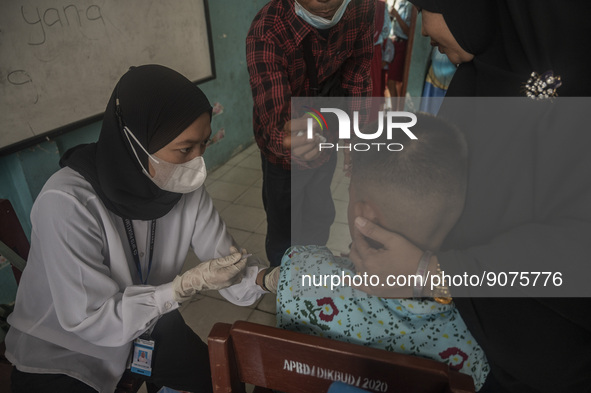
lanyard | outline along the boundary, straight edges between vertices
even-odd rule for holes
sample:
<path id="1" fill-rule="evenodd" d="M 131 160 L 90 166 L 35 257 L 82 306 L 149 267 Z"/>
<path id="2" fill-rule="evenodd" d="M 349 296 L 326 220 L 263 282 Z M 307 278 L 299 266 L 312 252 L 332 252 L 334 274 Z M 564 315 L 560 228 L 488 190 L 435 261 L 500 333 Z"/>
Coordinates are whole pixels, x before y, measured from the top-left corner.
<path id="1" fill-rule="evenodd" d="M 143 278 L 142 273 L 135 236 L 133 228 L 132 221 L 126 218 L 127 219 L 123 219 L 127 235 L 127 236 L 135 263 L 139 276 L 140 280 L 142 284 L 146 285 L 151 270 L 155 237 L 156 220 L 152 220 L 151 225 L 150 245 L 149 254 L 149 258 L 148 269 L 145 280 Z"/>

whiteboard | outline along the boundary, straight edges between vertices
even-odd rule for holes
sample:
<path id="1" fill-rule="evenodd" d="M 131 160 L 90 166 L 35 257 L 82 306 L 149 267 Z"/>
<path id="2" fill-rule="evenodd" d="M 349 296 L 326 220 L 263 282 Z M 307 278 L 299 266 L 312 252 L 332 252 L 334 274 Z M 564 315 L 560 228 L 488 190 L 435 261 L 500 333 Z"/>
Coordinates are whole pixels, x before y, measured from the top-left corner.
<path id="1" fill-rule="evenodd" d="M 0 0 L 0 154 L 6 154 L 60 133 L 101 119 L 112 90 L 119 79 L 130 67 L 145 64 L 160 64 L 170 67 L 196 82 L 212 79 L 215 74 L 207 0 Z"/>

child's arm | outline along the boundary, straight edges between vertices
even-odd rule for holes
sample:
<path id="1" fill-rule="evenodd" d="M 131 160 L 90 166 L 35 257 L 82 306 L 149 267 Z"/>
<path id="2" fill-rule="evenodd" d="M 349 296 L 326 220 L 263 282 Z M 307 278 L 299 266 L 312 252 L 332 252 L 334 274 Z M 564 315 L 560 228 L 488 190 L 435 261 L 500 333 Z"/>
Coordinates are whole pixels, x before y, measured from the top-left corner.
<path id="1" fill-rule="evenodd" d="M 262 269 L 258 274 L 256 280 L 256 284 L 260 286 L 261 288 L 265 290 L 273 293 L 277 293 L 277 287 L 279 279 L 280 271 L 280 267 L 269 267 L 271 268 Z"/>

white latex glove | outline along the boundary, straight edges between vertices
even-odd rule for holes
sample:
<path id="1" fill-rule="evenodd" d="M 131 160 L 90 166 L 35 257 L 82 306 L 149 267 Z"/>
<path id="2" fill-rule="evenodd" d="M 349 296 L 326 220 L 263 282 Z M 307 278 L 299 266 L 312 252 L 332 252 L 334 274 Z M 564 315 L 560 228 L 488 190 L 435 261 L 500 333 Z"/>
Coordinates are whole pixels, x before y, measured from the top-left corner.
<path id="1" fill-rule="evenodd" d="M 191 297 L 199 291 L 214 290 L 218 290 L 228 287 L 241 281 L 245 267 L 246 269 L 247 259 L 234 247 L 230 247 L 231 254 L 225 257 L 222 257 L 204 262 L 194 268 L 189 270 L 182 275 L 176 277 L 173 281 L 174 299 L 178 302 L 189 301 Z"/>
<path id="2" fill-rule="evenodd" d="M 271 292 L 276 294 L 277 290 L 280 272 L 280 267 L 272 267 L 266 272 L 263 279 L 264 285 L 264 287 L 268 289 Z"/>

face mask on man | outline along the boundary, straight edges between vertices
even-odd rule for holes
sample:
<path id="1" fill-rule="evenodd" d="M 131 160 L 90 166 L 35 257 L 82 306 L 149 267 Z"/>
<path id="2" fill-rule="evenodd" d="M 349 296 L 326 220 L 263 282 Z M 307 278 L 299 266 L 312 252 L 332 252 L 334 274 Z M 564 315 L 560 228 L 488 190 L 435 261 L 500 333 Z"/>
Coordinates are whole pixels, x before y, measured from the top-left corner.
<path id="1" fill-rule="evenodd" d="M 180 164 L 175 164 L 167 162 L 148 153 L 126 125 L 123 129 L 132 149 L 146 176 L 152 180 L 157 186 L 163 190 L 178 193 L 188 193 L 194 191 L 203 185 L 207 175 L 205 163 L 201 155 L 187 162 Z M 146 154 L 152 162 L 152 166 L 155 172 L 154 178 L 150 175 L 148 170 L 143 166 L 131 141 L 129 134 Z"/>
<path id="2" fill-rule="evenodd" d="M 295 10 L 296 14 L 300 17 L 306 22 L 312 26 L 318 29 L 328 29 L 332 27 L 338 23 L 341 19 L 344 14 L 347 7 L 351 0 L 344 0 L 331 19 L 323 18 L 314 14 L 310 12 L 295 0 Z"/>

